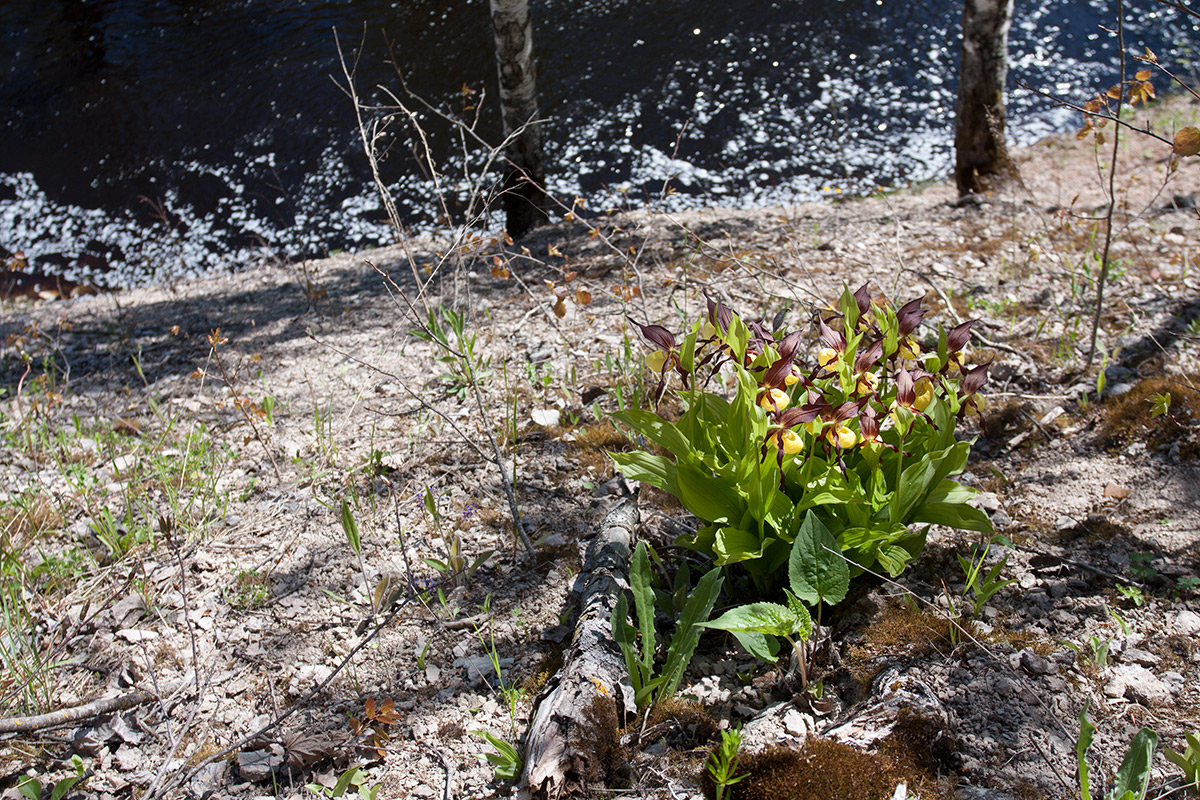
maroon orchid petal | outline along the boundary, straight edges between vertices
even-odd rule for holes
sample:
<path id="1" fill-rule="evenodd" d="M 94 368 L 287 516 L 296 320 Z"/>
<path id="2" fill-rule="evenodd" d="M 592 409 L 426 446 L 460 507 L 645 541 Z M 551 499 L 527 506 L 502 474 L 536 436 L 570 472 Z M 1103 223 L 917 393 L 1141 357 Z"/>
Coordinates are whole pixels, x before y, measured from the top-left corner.
<path id="1" fill-rule="evenodd" d="M 782 389 L 786 388 L 786 383 L 785 378 L 791 374 L 792 362 L 792 358 L 784 359 L 781 358 L 765 371 L 761 380 L 762 385 Z"/>
<path id="2" fill-rule="evenodd" d="M 969 320 L 957 326 L 950 331 L 947 337 L 947 343 L 948 349 L 951 353 L 961 351 L 968 343 L 970 336 L 970 327 L 979 320 Z"/>
<path id="3" fill-rule="evenodd" d="M 855 360 L 854 368 L 856 372 L 861 373 L 869 369 L 881 358 L 883 351 L 883 344 L 882 340 L 876 340 L 873 344 L 864 351 L 858 354 Z"/>
<path id="4" fill-rule="evenodd" d="M 732 321 L 733 316 L 733 312 L 719 300 L 714 302 L 706 293 L 707 315 L 708 321 L 720 330 L 722 334 L 728 333 L 729 327 Z"/>
<path id="5" fill-rule="evenodd" d="M 774 338 L 771 332 L 766 329 L 761 320 L 749 322 L 747 326 L 751 332 L 751 338 L 760 342 L 773 342 Z"/>
<path id="6" fill-rule="evenodd" d="M 832 418 L 826 417 L 836 423 L 840 423 L 859 415 L 860 412 L 867 402 L 868 398 L 862 398 L 855 401 L 847 401 L 838 406 L 834 412 Z"/>
<path id="7" fill-rule="evenodd" d="M 864 406 L 859 416 L 860 424 L 860 432 L 865 440 L 875 440 L 878 436 L 880 427 L 880 423 L 874 407 L 868 404 Z"/>
<path id="8" fill-rule="evenodd" d="M 790 428 L 811 422 L 819 417 L 823 411 L 828 409 L 828 404 L 807 404 L 803 406 L 786 409 L 777 416 L 777 421 L 782 428 Z"/>
<path id="9" fill-rule="evenodd" d="M 631 319 L 628 320 L 641 331 L 643 337 L 652 344 L 660 349 L 669 353 L 675 348 L 675 341 L 673 335 L 664 327 L 657 325 L 642 325 Z"/>
<path id="10" fill-rule="evenodd" d="M 804 337 L 802 331 L 795 331 L 783 338 L 778 345 L 779 352 L 782 359 L 793 360 L 795 355 L 799 350 L 803 342 Z"/>
<path id="11" fill-rule="evenodd" d="M 824 320 L 818 317 L 819 338 L 821 343 L 826 347 L 831 348 L 840 352 L 844 352 L 847 344 L 845 336 L 840 332 L 834 330 L 826 324 Z"/>
<path id="12" fill-rule="evenodd" d="M 969 397 L 979 391 L 987 382 L 987 374 L 991 361 L 969 369 L 964 373 L 960 387 L 963 393 Z"/>
<path id="13" fill-rule="evenodd" d="M 918 326 L 924 315 L 924 310 L 920 308 L 922 300 L 919 298 L 907 303 L 897 311 L 898 330 L 900 337 L 906 337 L 912 333 Z"/>
<path id="14" fill-rule="evenodd" d="M 915 387 L 915 382 L 911 373 L 906 369 L 902 368 L 896 379 L 896 401 L 899 405 L 910 408 L 916 400 Z"/>
<path id="15" fill-rule="evenodd" d="M 860 316 L 865 315 L 870 308 L 871 302 L 871 296 L 869 290 L 869 284 L 865 283 L 855 292 L 853 296 L 857 304 Z"/>

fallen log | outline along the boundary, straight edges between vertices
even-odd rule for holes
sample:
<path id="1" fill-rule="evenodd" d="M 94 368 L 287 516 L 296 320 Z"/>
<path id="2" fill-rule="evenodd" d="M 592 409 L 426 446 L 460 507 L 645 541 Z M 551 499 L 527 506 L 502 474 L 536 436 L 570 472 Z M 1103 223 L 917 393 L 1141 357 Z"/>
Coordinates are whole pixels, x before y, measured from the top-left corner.
<path id="1" fill-rule="evenodd" d="M 564 654 L 562 668 L 542 691 L 525 741 L 523 771 L 516 796 L 528 800 L 562 797 L 569 792 L 605 782 L 621 767 L 620 728 L 626 715 L 636 715 L 636 706 L 621 652 L 612 637 L 611 618 L 619 594 L 627 587 L 630 556 L 639 516 L 636 491 L 618 503 L 605 517 L 598 533 L 589 545 L 582 569 L 571 591 L 572 601 L 578 600 L 578 618 L 573 639 Z"/>

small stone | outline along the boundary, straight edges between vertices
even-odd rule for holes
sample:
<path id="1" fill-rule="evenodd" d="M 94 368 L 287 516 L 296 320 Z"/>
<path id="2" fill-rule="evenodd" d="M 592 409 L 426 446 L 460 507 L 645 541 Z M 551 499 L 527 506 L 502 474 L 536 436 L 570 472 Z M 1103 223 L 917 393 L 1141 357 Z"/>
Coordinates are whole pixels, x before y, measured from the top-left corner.
<path id="1" fill-rule="evenodd" d="M 263 782 L 270 778 L 272 774 L 281 768 L 284 762 L 284 752 L 282 746 L 276 744 L 264 750 L 242 752 L 238 754 L 237 759 L 239 776 L 243 780 L 254 783 Z"/>
<path id="2" fill-rule="evenodd" d="M 1168 701 L 1172 696 L 1171 686 L 1142 666 L 1134 664 L 1123 664 L 1113 668 L 1113 674 L 1104 689 L 1105 695 L 1115 698 L 1125 698 L 1146 706 Z"/>
<path id="3" fill-rule="evenodd" d="M 1050 620 L 1063 628 L 1073 628 L 1079 626 L 1079 620 L 1077 616 L 1062 609 L 1056 609 L 1050 613 Z"/>
<path id="4" fill-rule="evenodd" d="M 807 737 L 809 728 L 808 722 L 804 715 L 798 710 L 793 708 L 788 711 L 784 716 L 783 723 L 784 730 L 789 734 L 802 740 Z"/>
<path id="5" fill-rule="evenodd" d="M 1046 659 L 1030 650 L 1026 649 L 1021 651 L 1020 656 L 1020 667 L 1033 675 L 1046 675 L 1054 673 L 1057 668 Z"/>
<path id="6" fill-rule="evenodd" d="M 1161 659 L 1157 656 L 1145 650 L 1130 647 L 1125 650 L 1122 657 L 1125 661 L 1147 667 L 1158 665 Z"/>
<path id="7" fill-rule="evenodd" d="M 1012 526 L 1013 522 L 1011 517 L 1002 509 L 998 509 L 992 514 L 991 518 L 994 529 L 1004 530 Z"/>
<path id="8" fill-rule="evenodd" d="M 1182 610 L 1175 615 L 1172 624 L 1178 634 L 1185 636 L 1194 636 L 1200 634 L 1200 614 L 1191 610 Z"/>
<path id="9" fill-rule="evenodd" d="M 975 504 L 981 509 L 992 515 L 1000 509 L 1000 501 L 998 496 L 992 492 L 981 492 L 975 496 Z"/>

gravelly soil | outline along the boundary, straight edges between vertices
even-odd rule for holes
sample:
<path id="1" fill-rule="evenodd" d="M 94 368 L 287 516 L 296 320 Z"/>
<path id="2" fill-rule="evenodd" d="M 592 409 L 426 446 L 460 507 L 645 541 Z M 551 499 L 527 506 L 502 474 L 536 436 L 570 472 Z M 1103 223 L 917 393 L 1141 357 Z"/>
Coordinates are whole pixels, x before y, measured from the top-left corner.
<path id="1" fill-rule="evenodd" d="M 305 796 L 304 782 L 325 781 L 361 762 L 383 797 L 482 797 L 506 790 L 492 775 L 477 729 L 514 741 L 523 734 L 536 692 L 571 633 L 561 625 L 582 548 L 622 487 L 600 450 L 620 444 L 594 417 L 631 397 L 641 355 L 625 317 L 678 327 L 701 310 L 705 290 L 750 317 L 790 308 L 793 325 L 842 288 L 867 282 L 901 301 L 923 294 L 941 320 L 980 318 L 976 358 L 993 360 L 986 425 L 968 469 L 996 526 L 1011 542 L 989 552 L 1017 582 L 994 596 L 966 634 L 952 635 L 943 618 L 963 579 L 956 558 L 975 544 L 961 532 L 934 531 L 925 555 L 899 582 L 864 585 L 835 617 L 828 680 L 837 710 L 822 718 L 793 707 L 771 672 L 718 636 L 706 636 L 682 692 L 702 702 L 719 725 L 747 721 L 748 747 L 797 742 L 814 733 L 873 748 L 904 705 L 931 719 L 922 796 L 1067 797 L 1073 792 L 1077 717 L 1086 701 L 1098 726 L 1096 773 L 1111 774 L 1136 728 L 1148 724 L 1178 750 L 1185 731 L 1200 729 L 1200 614 L 1196 614 L 1200 532 L 1198 351 L 1200 166 L 1187 159 L 1163 190 L 1164 152 L 1139 140 L 1128 147 L 1118 179 L 1118 236 L 1099 338 L 1106 388 L 1097 398 L 1096 368 L 1082 373 L 1095 294 L 1095 235 L 1106 204 L 1091 145 L 1053 138 L 1019 154 L 1020 182 L 1002 192 L 961 202 L 944 186 L 831 205 L 664 216 L 641 210 L 551 226 L 516 246 L 481 240 L 451 259 L 447 242 L 426 241 L 299 266 L 268 266 L 229 276 L 34 306 L 5 306 L 0 322 L 6 550 L 25 564 L 4 574 L 37 586 L 32 645 L 43 659 L 69 662 L 29 677 L 10 666 L 0 675 L 7 715 L 70 707 L 140 686 L 159 696 L 134 708 L 0 741 L 6 798 L 24 774 L 62 777 L 72 752 L 91 770 L 86 796 Z M 694 795 L 705 726 L 637 745 L 634 720 L 626 728 L 632 797 Z M 481 410 L 427 343 L 411 335 L 419 309 L 443 304 L 464 311 L 480 361 Z M 670 539 L 690 522 L 680 508 L 650 490 L 641 494 L 643 533 L 670 562 Z M 496 435 L 538 563 L 524 560 L 486 431 Z M 425 559 L 445 560 L 456 537 L 473 574 L 446 581 Z M 343 500 L 362 537 L 358 556 L 343 533 Z M 1175 104 L 1166 124 L 1195 124 L 1196 105 Z M 1153 395 L 1170 390 L 1172 415 L 1150 419 Z M 510 717 L 500 685 L 526 688 Z M 569 288 L 559 318 L 548 282 Z M 106 511 L 123 556 L 102 540 Z M 1159 757 L 1156 786 L 1178 773 Z M 237 745 L 179 785 L 203 759 Z M 222 339 L 214 360 L 208 334 L 219 327 Z M 486 659 L 494 641 L 501 681 Z M 405 588 L 430 587 L 423 601 Z"/>

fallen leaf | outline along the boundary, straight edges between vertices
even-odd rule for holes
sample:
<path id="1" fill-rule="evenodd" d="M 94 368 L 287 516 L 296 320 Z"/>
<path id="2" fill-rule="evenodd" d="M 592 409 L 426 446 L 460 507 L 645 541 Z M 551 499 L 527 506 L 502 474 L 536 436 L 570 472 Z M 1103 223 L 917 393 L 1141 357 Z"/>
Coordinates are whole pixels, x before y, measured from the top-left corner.
<path id="1" fill-rule="evenodd" d="M 1118 500 L 1122 500 L 1128 497 L 1131 493 L 1130 489 L 1111 481 L 1106 484 L 1102 496 L 1114 498 Z"/>

